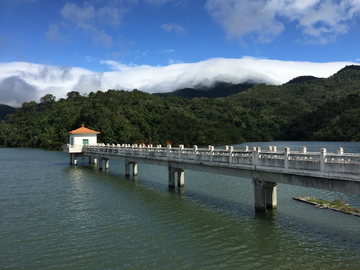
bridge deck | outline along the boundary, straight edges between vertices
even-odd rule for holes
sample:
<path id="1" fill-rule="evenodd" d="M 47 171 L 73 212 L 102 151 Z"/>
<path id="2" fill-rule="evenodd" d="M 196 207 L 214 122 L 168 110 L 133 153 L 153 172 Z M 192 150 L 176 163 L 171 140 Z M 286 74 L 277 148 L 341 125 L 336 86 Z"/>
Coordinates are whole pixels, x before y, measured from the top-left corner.
<path id="1" fill-rule="evenodd" d="M 145 163 L 154 165 L 167 166 L 169 173 L 169 187 L 175 187 L 174 175 L 178 172 L 178 186 L 184 185 L 184 170 L 193 170 L 252 179 L 254 186 L 255 208 L 259 210 L 277 207 L 276 198 L 276 183 L 281 183 L 360 195 L 360 154 L 351 154 L 343 153 L 343 148 L 338 148 L 337 153 L 327 153 L 323 147 L 320 152 L 308 152 L 304 146 L 300 152 L 291 152 L 289 148 L 285 148 L 284 151 L 277 151 L 276 147 L 268 147 L 267 151 L 262 151 L 258 146 L 250 150 L 247 146 L 241 150 L 226 146 L 225 149 L 215 149 L 212 145 L 206 149 L 195 146 L 191 148 L 184 148 L 182 144 L 178 148 L 155 146 L 144 147 L 136 145 L 110 145 L 98 144 L 94 145 L 75 146 L 65 145 L 63 150 L 71 154 L 71 159 L 81 156 L 97 157 L 101 160 L 99 168 L 102 168 L 102 160 L 106 160 L 106 165 L 108 169 L 110 159 L 120 159 L 125 160 L 125 173 L 130 176 L 130 165 L 133 164 L 133 174 L 137 174 L 137 163 Z"/>
<path id="2" fill-rule="evenodd" d="M 269 147 L 265 152 L 256 147 L 250 150 L 247 146 L 242 150 L 226 146 L 225 149 L 215 149 L 211 145 L 206 149 L 195 146 L 192 148 L 185 148 L 181 145 L 177 148 L 156 146 L 158 147 L 145 147 L 134 145 L 109 145 L 99 144 L 93 145 L 76 146 L 72 147 L 68 145 L 64 146 L 64 152 L 83 154 L 87 156 L 108 155 L 114 158 L 138 160 L 144 162 L 146 160 L 161 161 L 191 164 L 196 164 L 217 167 L 222 167 L 261 172 L 268 172 L 325 178 L 344 180 L 360 181 L 360 154 L 345 154 L 340 147 L 337 153 L 326 153 L 326 149 L 321 149 L 321 152 L 307 152 L 304 146 L 300 152 L 290 152 L 290 148 L 285 148 L 285 151 L 277 151 L 276 147 Z M 160 161 L 161 165 L 167 165 Z"/>

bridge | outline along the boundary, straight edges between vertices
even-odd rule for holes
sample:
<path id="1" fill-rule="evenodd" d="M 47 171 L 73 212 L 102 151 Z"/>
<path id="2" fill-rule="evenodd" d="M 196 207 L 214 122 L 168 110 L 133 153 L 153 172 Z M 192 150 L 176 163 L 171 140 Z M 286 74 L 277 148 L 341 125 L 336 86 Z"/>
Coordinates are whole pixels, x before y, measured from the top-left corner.
<path id="1" fill-rule="evenodd" d="M 239 149 L 227 146 L 222 149 L 216 149 L 212 146 L 205 148 L 199 148 L 195 146 L 191 148 L 186 148 L 182 145 L 176 148 L 170 146 L 164 147 L 158 145 L 154 147 L 151 145 L 147 146 L 123 144 L 111 145 L 107 144 L 83 145 L 66 145 L 62 148 L 64 152 L 70 153 L 70 164 L 77 164 L 77 157 L 89 157 L 89 163 L 98 164 L 100 170 L 105 162 L 105 168 L 109 169 L 109 159 L 120 159 L 125 161 L 125 175 L 129 177 L 132 169 L 132 175 L 137 176 L 137 163 L 143 163 L 168 167 L 168 179 L 170 188 L 174 188 L 177 174 L 177 186 L 184 186 L 184 170 L 192 170 L 227 175 L 251 179 L 254 187 L 255 210 L 264 211 L 268 208 L 277 208 L 277 183 L 287 184 L 352 194 L 360 195 L 360 154 L 343 153 L 343 148 L 338 148 L 337 153 L 328 153 L 324 147 L 320 152 L 307 152 L 306 147 L 302 147 L 300 151 L 291 151 L 288 147 L 279 152 L 275 146 L 270 146 L 264 151 L 259 147 Z"/>

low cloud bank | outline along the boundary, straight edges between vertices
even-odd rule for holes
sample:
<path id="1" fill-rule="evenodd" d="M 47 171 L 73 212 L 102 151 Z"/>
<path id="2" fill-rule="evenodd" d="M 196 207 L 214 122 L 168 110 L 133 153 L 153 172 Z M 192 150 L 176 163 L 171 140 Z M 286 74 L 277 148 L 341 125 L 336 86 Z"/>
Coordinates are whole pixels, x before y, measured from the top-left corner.
<path id="1" fill-rule="evenodd" d="M 315 63 L 272 60 L 245 57 L 240 59 L 231 59 L 217 58 L 195 63 L 184 63 L 165 66 L 127 65 L 112 61 L 100 61 L 104 65 L 108 65 L 112 71 L 100 73 L 77 67 L 64 67 L 44 65 L 21 62 L 0 63 L 0 103 L 20 108 L 23 102 L 35 101 L 39 102 L 40 98 L 47 94 L 52 94 L 57 98 L 65 98 L 67 93 L 71 91 L 77 91 L 81 94 L 112 89 L 132 90 L 137 89 L 148 93 L 163 92 L 168 92 L 187 87 L 192 87 L 200 84 L 208 86 L 217 81 L 222 81 L 234 83 L 242 83 L 247 81 L 262 82 L 269 84 L 282 84 L 298 76 L 309 75 L 320 77 L 329 77 L 345 66 L 355 64 L 350 62 Z"/>

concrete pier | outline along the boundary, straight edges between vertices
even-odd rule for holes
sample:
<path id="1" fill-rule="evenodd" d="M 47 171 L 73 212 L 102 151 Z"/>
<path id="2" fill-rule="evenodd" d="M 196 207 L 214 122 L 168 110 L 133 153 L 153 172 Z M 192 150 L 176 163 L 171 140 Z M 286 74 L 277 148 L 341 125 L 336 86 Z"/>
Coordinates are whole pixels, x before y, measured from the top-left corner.
<path id="1" fill-rule="evenodd" d="M 109 159 L 107 158 L 101 158 L 100 156 L 99 161 L 99 170 L 102 170 L 103 168 L 103 163 L 105 160 L 105 169 L 109 169 Z"/>
<path id="2" fill-rule="evenodd" d="M 177 181 L 178 187 L 183 187 L 184 185 L 184 169 L 179 168 L 175 168 L 170 165 L 169 167 L 168 165 L 168 171 L 169 177 L 168 175 L 169 184 L 169 188 L 175 188 L 175 174 L 177 174 Z"/>
<path id="3" fill-rule="evenodd" d="M 74 165 L 77 166 L 77 154 L 73 153 L 74 154 L 70 154 L 70 165 Z"/>
<path id="4" fill-rule="evenodd" d="M 277 186 L 276 188 L 277 183 L 271 182 L 267 182 L 267 184 L 265 187 L 265 196 L 266 208 L 271 209 L 276 209 L 277 207 Z"/>
<path id="5" fill-rule="evenodd" d="M 254 196 L 255 210 L 258 211 L 266 211 L 266 208 L 271 209 L 276 209 L 277 207 L 277 192 L 276 187 L 277 183 L 265 181 L 265 180 L 257 178 L 252 179 L 252 180 L 254 187 Z"/>
<path id="6" fill-rule="evenodd" d="M 132 164 L 133 172 L 133 176 L 137 176 L 137 163 L 135 162 L 131 162 L 127 160 L 125 160 L 125 176 L 129 177 L 130 175 L 130 167 Z"/>

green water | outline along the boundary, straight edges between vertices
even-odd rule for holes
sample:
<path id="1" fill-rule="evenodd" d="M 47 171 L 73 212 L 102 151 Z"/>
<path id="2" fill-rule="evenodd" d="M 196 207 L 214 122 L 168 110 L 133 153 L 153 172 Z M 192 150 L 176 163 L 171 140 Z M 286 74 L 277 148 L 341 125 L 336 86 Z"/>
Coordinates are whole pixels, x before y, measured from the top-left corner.
<path id="1" fill-rule="evenodd" d="M 85 160 L 77 166 L 69 166 L 69 157 L 66 153 L 33 149 L 0 149 L 0 269 L 196 269 L 360 269 L 360 218 L 324 209 L 320 209 L 291 199 L 296 196 L 314 196 L 330 200 L 338 198 L 360 208 L 360 197 L 326 191 L 278 184 L 278 209 L 262 213 L 254 213 L 252 180 L 237 177 L 231 177 L 185 170 L 185 188 L 168 190 L 167 168 L 138 164 L 138 179 L 124 178 L 124 162 L 110 159 L 110 170 L 99 171 L 97 166 L 87 164 Z M 288 145 L 293 151 L 307 145 L 309 151 L 316 151 L 325 146 L 330 152 L 335 152 L 338 146 L 344 147 L 344 152 L 360 152 L 360 143 L 320 143 L 272 142 L 255 144 L 264 148 L 268 145 L 277 145 L 279 150 Z"/>

